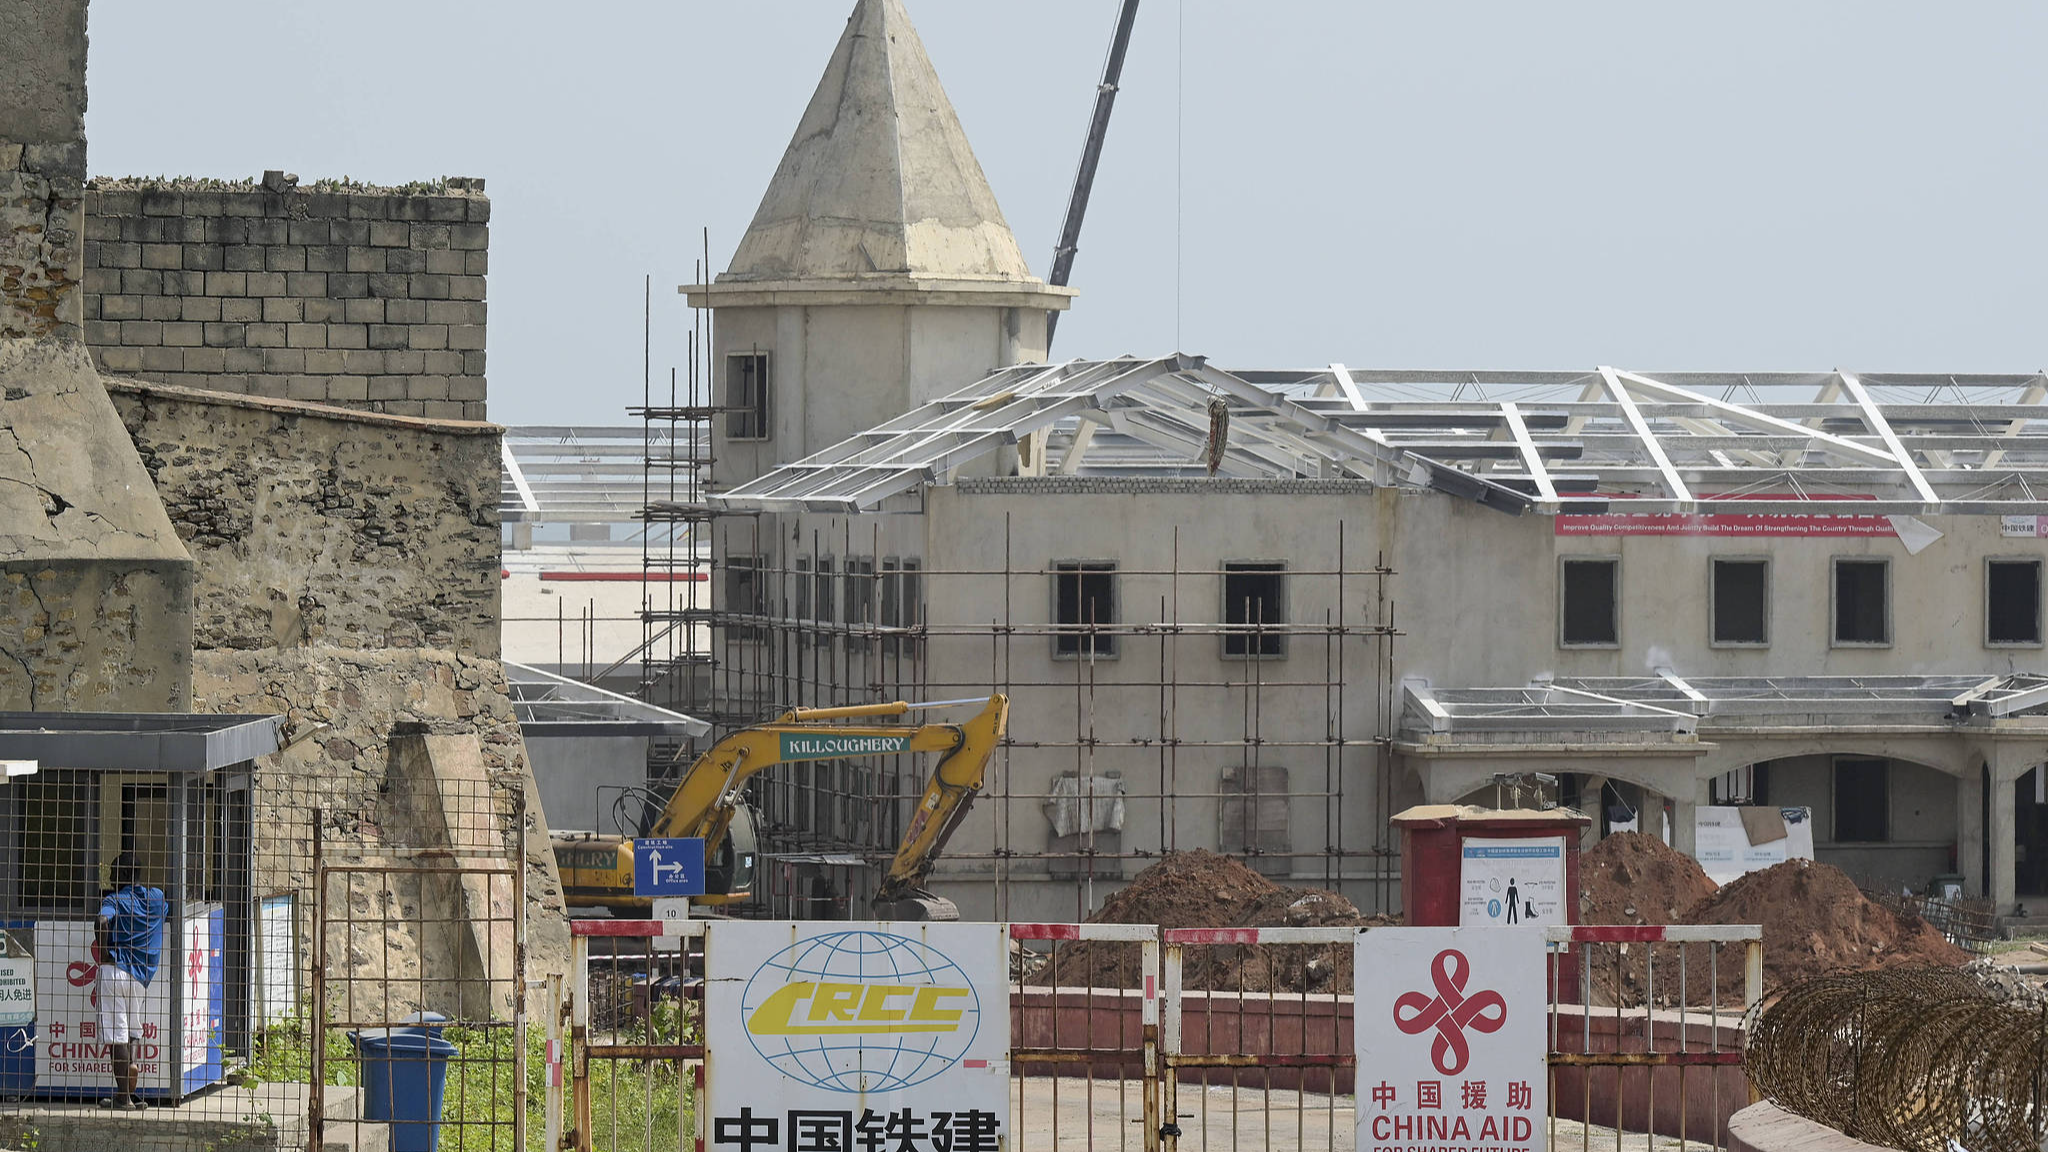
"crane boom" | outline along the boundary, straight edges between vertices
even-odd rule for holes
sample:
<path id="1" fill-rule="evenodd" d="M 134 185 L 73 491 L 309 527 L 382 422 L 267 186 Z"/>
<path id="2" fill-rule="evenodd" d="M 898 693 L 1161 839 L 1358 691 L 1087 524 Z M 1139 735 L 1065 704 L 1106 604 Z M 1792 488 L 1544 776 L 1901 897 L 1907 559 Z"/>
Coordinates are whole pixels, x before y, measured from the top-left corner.
<path id="1" fill-rule="evenodd" d="M 1049 285 L 1063 287 L 1069 284 L 1082 228 L 1115 102 L 1140 0 L 1122 0 L 1113 36 L 1094 104 L 1077 174 L 1063 221 L 1048 280 Z M 1047 351 L 1049 356 L 1060 314 L 1052 310 L 1047 317 Z"/>

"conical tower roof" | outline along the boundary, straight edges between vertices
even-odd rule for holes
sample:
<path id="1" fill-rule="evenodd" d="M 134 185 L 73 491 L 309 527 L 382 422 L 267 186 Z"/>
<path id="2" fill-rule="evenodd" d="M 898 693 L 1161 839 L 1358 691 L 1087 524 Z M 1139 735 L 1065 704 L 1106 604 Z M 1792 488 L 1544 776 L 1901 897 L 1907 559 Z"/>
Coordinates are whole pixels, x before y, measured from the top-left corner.
<path id="1" fill-rule="evenodd" d="M 858 0 L 830 62 L 728 271 L 720 282 L 977 281 L 1037 285 L 901 0 Z"/>

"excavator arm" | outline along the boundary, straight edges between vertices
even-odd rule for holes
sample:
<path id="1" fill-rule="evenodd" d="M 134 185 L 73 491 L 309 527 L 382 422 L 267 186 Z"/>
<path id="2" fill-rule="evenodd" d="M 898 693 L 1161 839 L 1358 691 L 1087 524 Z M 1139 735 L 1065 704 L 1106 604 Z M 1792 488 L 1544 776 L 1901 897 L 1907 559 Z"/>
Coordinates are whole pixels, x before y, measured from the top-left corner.
<path id="1" fill-rule="evenodd" d="M 935 751 L 941 755 L 877 897 L 877 906 L 900 913 L 889 918 L 956 919 L 957 908 L 919 888 L 937 852 L 942 848 L 982 786 L 986 764 L 1003 737 L 1009 710 L 1006 696 L 991 695 L 980 713 L 965 724 L 929 724 L 916 727 L 848 724 L 844 721 L 904 715 L 920 707 L 901 702 L 833 708 L 794 709 L 770 722 L 734 732 L 713 745 L 691 765 L 646 835 L 653 837 L 702 837 L 709 857 L 715 859 L 741 809 L 741 790 L 749 778 L 778 763 Z M 622 907 L 632 904 L 631 841 L 558 843 L 556 854 L 571 894 Z M 744 890 L 707 894 L 707 903 L 745 898 Z M 601 855 L 603 860 L 581 869 L 570 860 Z"/>

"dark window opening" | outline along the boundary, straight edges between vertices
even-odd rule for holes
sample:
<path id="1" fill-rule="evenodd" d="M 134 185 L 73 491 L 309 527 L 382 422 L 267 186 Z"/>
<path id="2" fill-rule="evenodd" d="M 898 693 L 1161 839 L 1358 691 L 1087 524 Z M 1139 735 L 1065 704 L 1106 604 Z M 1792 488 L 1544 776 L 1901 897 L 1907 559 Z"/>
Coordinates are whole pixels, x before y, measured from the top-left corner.
<path id="1" fill-rule="evenodd" d="M 864 626 L 873 622 L 876 595 L 875 564 L 872 559 L 848 558 L 845 576 L 846 590 L 846 618 L 849 625 Z"/>
<path id="2" fill-rule="evenodd" d="M 726 433 L 729 439 L 766 439 L 770 437 L 769 374 L 769 358 L 765 353 L 729 354 L 727 372 Z"/>
<path id="3" fill-rule="evenodd" d="M 921 623 L 921 587 L 918 559 L 891 559 L 882 560 L 880 582 L 880 623 L 888 632 L 884 640 L 884 653 L 892 657 L 916 654 L 914 638 L 904 633 Z"/>
<path id="4" fill-rule="evenodd" d="M 1568 560 L 1563 563 L 1563 585 L 1561 635 L 1564 645 L 1612 646 L 1618 644 L 1617 604 L 1618 562 L 1611 560 Z"/>
<path id="5" fill-rule="evenodd" d="M 761 578 L 761 565 L 758 557 L 728 557 L 725 562 L 723 583 L 724 611 L 739 618 L 728 626 L 727 635 L 731 640 L 750 641 L 761 639 L 766 632 L 760 620 L 766 613 L 766 590 Z"/>
<path id="6" fill-rule="evenodd" d="M 1833 798 L 1834 802 L 1834 839 L 1838 842 L 1884 842 L 1889 840 L 1889 761 L 1882 759 L 1861 759 L 1841 758 L 1834 762 Z"/>
<path id="7" fill-rule="evenodd" d="M 1267 657 L 1284 655 L 1286 614 L 1284 597 L 1285 565 L 1278 562 L 1228 562 L 1223 565 L 1224 613 L 1225 632 L 1223 650 L 1226 656 L 1240 657 L 1253 655 Z"/>
<path id="8" fill-rule="evenodd" d="M 1769 806 L 1769 763 L 1759 763 L 1718 776 L 1710 780 L 1709 801 L 1715 805 L 1742 805 Z"/>
<path id="9" fill-rule="evenodd" d="M 1061 628 L 1055 635 L 1055 655 L 1113 656 L 1116 651 L 1116 637 L 1112 632 L 1097 631 L 1114 625 L 1117 620 L 1114 589 L 1116 565 L 1110 562 L 1061 562 L 1054 565 L 1056 624 Z"/>
<path id="10" fill-rule="evenodd" d="M 1768 642 L 1768 562 L 1759 560 L 1715 560 L 1712 566 L 1712 641 L 1721 644 L 1764 644 Z"/>
<path id="11" fill-rule="evenodd" d="M 2040 602 L 2042 565 L 2038 560 L 1989 561 L 1987 573 L 1987 642 L 1993 644 L 2038 644 L 2042 642 Z"/>
<path id="12" fill-rule="evenodd" d="M 1889 642 L 1888 597 L 1888 564 L 1881 560 L 1836 560 L 1835 565 L 1835 642 L 1839 644 L 1884 644 Z"/>

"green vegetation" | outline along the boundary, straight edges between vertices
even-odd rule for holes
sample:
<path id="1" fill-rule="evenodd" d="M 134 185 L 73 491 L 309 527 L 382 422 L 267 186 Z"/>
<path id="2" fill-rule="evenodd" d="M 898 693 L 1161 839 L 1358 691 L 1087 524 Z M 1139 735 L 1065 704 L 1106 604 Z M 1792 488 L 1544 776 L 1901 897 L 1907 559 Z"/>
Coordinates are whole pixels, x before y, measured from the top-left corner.
<path id="1" fill-rule="evenodd" d="M 515 1029 L 503 1025 L 449 1026 L 443 1034 L 461 1053 L 449 1062 L 444 1092 L 440 1148 L 445 1152 L 513 1152 Z M 596 1061 L 591 1070 L 592 1112 L 597 1145 L 618 1152 L 652 1152 L 689 1146 L 676 1136 L 693 1116 L 693 1102 L 685 1084 L 686 1069 L 667 1061 Z M 311 1029 L 305 1018 L 295 1016 L 268 1026 L 257 1038 L 254 1059 L 239 1073 L 244 1083 L 309 1081 L 311 1076 Z M 544 1028 L 530 1024 L 525 1035 L 527 1152 L 545 1152 L 546 1065 Z M 621 1043 L 672 1042 L 680 1033 L 688 1043 L 697 1037 L 694 1019 L 685 1025 L 681 1005 L 672 1000 L 654 1003 L 647 1017 L 622 1020 L 613 1039 Z M 329 1027 L 325 1035 L 327 1085 L 350 1086 L 359 1083 L 359 1067 L 345 1031 Z M 574 1121 L 565 1083 L 564 1130 Z"/>

